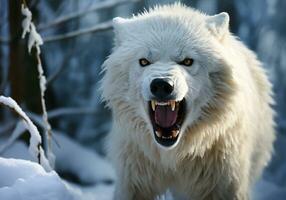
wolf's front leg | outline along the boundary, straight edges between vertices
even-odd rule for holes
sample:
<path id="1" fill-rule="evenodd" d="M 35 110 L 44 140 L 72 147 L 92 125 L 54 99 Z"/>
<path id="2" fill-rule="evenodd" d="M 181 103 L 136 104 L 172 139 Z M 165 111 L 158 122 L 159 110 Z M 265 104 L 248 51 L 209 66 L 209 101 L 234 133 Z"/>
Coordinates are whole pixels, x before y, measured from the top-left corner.
<path id="1" fill-rule="evenodd" d="M 227 177 L 221 179 L 214 188 L 206 197 L 202 199 L 206 200 L 249 200 L 250 198 L 250 189 L 248 177 L 246 170 L 245 172 L 243 166 L 241 166 L 241 170 L 237 170 L 236 176 L 233 176 L 233 174 L 228 173 Z M 236 169 L 231 170 L 234 172 L 235 170 Z"/>
<path id="2" fill-rule="evenodd" d="M 138 186 L 131 182 L 133 181 L 127 177 L 123 178 L 121 178 L 117 181 L 113 200 L 151 200 L 155 199 L 155 194 L 152 190 L 148 189 L 143 185 Z"/>
<path id="3" fill-rule="evenodd" d="M 245 190 L 239 190 L 237 187 L 235 190 L 227 188 L 225 188 L 224 191 L 220 190 L 215 190 L 213 191 L 208 195 L 202 200 L 248 200 L 250 199 L 249 195 L 249 191 Z M 201 200 L 200 197 L 199 199 Z M 232 187 L 231 185 L 230 187 Z"/>
<path id="4" fill-rule="evenodd" d="M 118 178 L 116 181 L 116 187 L 114 195 L 114 200 L 153 200 L 156 196 L 160 194 L 161 188 L 159 187 L 158 178 L 155 177 L 153 172 L 156 170 L 151 167 L 151 164 L 146 161 L 144 161 L 144 157 L 141 156 L 139 160 L 135 158 L 132 162 L 128 162 L 128 160 L 120 160 L 125 164 L 121 163 L 116 166 L 116 170 Z M 148 163 L 148 165 L 144 165 L 144 163 Z"/>

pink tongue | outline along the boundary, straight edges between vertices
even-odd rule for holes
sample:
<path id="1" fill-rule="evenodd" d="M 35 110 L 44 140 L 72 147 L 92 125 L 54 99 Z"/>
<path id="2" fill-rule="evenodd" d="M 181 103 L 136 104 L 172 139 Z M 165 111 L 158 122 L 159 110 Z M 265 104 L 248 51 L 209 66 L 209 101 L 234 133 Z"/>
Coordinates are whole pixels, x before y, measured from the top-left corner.
<path id="1" fill-rule="evenodd" d="M 155 111 L 155 120 L 156 124 L 157 124 L 163 128 L 167 128 L 170 127 L 175 124 L 175 123 L 177 119 L 178 109 L 176 109 L 173 111 L 171 110 L 171 106 L 163 106 L 157 105 Z"/>

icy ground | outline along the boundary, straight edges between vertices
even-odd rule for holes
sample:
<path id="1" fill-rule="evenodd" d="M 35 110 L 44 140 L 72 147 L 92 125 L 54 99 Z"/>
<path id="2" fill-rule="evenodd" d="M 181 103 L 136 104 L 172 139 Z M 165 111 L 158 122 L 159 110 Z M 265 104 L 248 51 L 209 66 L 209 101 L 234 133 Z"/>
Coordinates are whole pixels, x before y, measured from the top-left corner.
<path id="1" fill-rule="evenodd" d="M 88 186 L 83 187 L 61 179 L 55 171 L 47 172 L 37 163 L 30 161 L 32 158 L 28 152 L 28 148 L 23 142 L 16 142 L 8 149 L 5 152 L 0 159 L 0 199 L 3 200 L 82 200 L 107 200 L 112 199 L 112 195 L 114 187 L 111 183 L 114 181 L 115 177 L 114 171 L 108 162 L 107 162 L 98 155 L 79 145 L 68 138 L 59 134 L 55 136 L 61 146 L 54 152 L 57 158 L 56 165 L 56 170 L 77 175 L 80 180 Z"/>
<path id="2" fill-rule="evenodd" d="M 28 151 L 28 147 L 22 142 L 16 142 L 8 149 L 5 152 L 0 159 L 0 199 L 7 200 L 94 200 L 111 200 L 113 197 L 115 175 L 113 170 L 108 162 L 95 153 L 79 145 L 63 135 L 57 134 L 56 138 L 61 145 L 61 148 L 55 148 L 56 164 L 56 170 L 59 172 L 64 172 L 76 174 L 83 184 L 84 182 L 87 186 L 81 186 L 61 179 L 55 171 L 47 172 L 37 163 L 30 161 L 32 158 Z M 271 199 L 280 200 L 284 200 L 286 196 L 286 188 L 277 185 L 270 181 L 263 179 L 254 187 L 253 199 L 258 200 L 267 200 Z M 171 196 L 167 196 L 159 198 L 162 200 L 171 200 Z M 275 176 L 280 176 L 276 174 Z"/>

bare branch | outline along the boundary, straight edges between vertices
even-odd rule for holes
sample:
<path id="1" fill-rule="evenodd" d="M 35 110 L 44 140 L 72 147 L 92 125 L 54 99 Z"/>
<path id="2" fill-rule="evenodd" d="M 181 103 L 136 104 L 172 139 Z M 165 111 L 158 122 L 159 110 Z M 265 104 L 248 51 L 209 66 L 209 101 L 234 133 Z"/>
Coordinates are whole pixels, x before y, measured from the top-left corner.
<path id="1" fill-rule="evenodd" d="M 93 108 L 88 107 L 84 107 L 82 108 L 62 108 L 51 111 L 48 112 L 49 118 L 50 119 L 58 117 L 65 115 L 69 115 L 82 114 L 95 114 L 96 112 L 97 111 Z"/>
<path id="2" fill-rule="evenodd" d="M 22 22 L 23 34 L 22 32 L 22 37 L 23 39 L 27 33 L 29 37 L 28 42 L 28 49 L 30 54 L 33 46 L 36 49 L 37 67 L 38 72 L 39 76 L 38 75 L 39 80 L 41 99 L 41 103 L 43 115 L 42 115 L 44 123 L 45 123 L 45 132 L 46 140 L 48 144 L 46 146 L 46 154 L 48 157 L 49 161 L 52 166 L 54 166 L 55 158 L 52 152 L 52 145 L 51 141 L 52 135 L 51 126 L 48 120 L 46 105 L 45 101 L 46 81 L 46 77 L 45 77 L 40 56 L 41 52 L 40 50 L 40 46 L 41 44 L 42 46 L 43 42 L 41 35 L 36 31 L 36 27 L 32 21 L 32 14 L 31 12 L 25 3 L 25 1 L 23 0 L 24 4 L 22 4 L 22 10 L 21 8 L 22 13 L 25 17 Z"/>
<path id="3" fill-rule="evenodd" d="M 43 121 L 42 117 L 34 113 L 27 111 L 26 112 L 29 117 L 30 117 L 33 122 L 37 124 L 44 129 L 45 129 L 45 123 Z M 60 145 L 54 136 L 55 135 L 51 135 L 52 138 L 56 145 L 60 148 Z M 56 132 L 55 130 L 52 132 Z"/>
<path id="4" fill-rule="evenodd" d="M 51 119 L 64 116 L 67 115 L 79 115 L 84 114 L 82 115 L 89 114 L 96 114 L 97 111 L 93 108 L 89 107 L 87 107 L 71 108 L 73 107 L 69 108 L 61 108 L 49 111 L 48 113 L 49 119 Z M 38 114 L 36 114 L 28 111 L 26 111 L 27 115 L 34 121 L 38 119 L 34 117 Z M 41 122 L 37 121 L 36 123 L 40 123 Z M 42 121 L 41 123 L 43 123 L 43 120 L 40 121 Z"/>
<path id="5" fill-rule="evenodd" d="M 105 9 L 111 8 L 122 4 L 136 2 L 141 1 L 139 0 L 119 0 L 115 1 L 113 0 L 109 0 L 107 1 L 106 1 L 98 3 L 91 7 L 85 10 L 75 12 L 58 18 L 46 24 L 39 24 L 38 27 L 39 30 L 43 30 L 57 25 L 61 24 L 76 18 L 81 17 L 92 12 L 100 10 Z"/>
<path id="6" fill-rule="evenodd" d="M 74 31 L 60 35 L 52 36 L 43 38 L 44 43 L 51 42 L 59 40 L 68 39 L 74 37 L 75 37 L 86 34 L 94 33 L 108 30 L 112 29 L 112 21 L 107 21 L 109 22 L 104 22 L 96 25 L 92 27 L 79 30 L 75 31 Z"/>

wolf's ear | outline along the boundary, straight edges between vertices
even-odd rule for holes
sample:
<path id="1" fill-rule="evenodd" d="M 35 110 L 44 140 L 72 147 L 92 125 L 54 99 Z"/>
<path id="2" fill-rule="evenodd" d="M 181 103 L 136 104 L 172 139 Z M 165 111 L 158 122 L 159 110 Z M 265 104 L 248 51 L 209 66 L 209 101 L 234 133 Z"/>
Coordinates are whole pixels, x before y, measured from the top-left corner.
<path id="1" fill-rule="evenodd" d="M 206 21 L 207 27 L 219 40 L 223 39 L 224 35 L 226 34 L 229 29 L 229 17 L 228 13 L 224 12 L 221 13 L 213 16 L 208 17 Z"/>
<path id="2" fill-rule="evenodd" d="M 126 29 L 125 27 L 128 20 L 120 17 L 117 17 L 113 19 L 113 25 L 115 36 L 115 45 L 117 46 L 121 44 L 119 43 L 121 43 L 123 39 L 126 34 Z"/>

